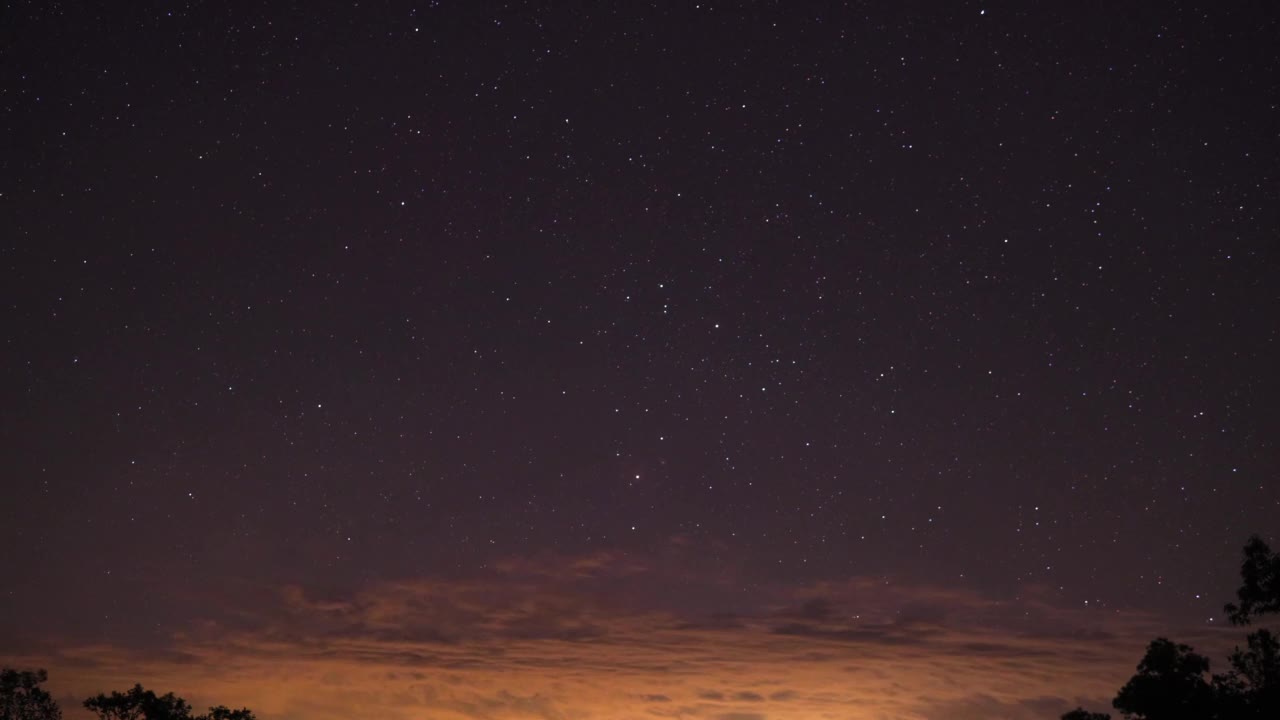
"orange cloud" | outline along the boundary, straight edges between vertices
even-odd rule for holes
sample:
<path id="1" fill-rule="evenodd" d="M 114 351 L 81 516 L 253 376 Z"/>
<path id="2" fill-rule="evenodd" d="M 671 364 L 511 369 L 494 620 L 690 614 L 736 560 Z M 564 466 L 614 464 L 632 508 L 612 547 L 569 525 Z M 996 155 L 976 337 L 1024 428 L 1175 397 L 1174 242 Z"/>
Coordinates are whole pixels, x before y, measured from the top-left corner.
<path id="1" fill-rule="evenodd" d="M 1150 637 L 1165 631 L 1143 616 L 1066 610 L 1041 599 L 997 600 L 971 590 L 896 583 L 880 578 L 854 578 L 796 588 L 755 586 L 749 591 L 735 578 L 652 568 L 677 566 L 604 553 L 586 557 L 511 559 L 486 576 L 464 579 L 421 579 L 376 584 L 342 596 L 321 596 L 296 585 L 280 588 L 254 603 L 184 629 L 164 649 L 67 644 L 5 660 L 8 664 L 47 666 L 69 720 L 83 717 L 78 698 L 136 683 L 181 694 L 197 705 L 219 703 L 251 706 L 266 720 L 323 720 L 353 718 L 460 720 L 480 718 L 777 720 L 915 718 L 1046 718 L 1082 702 L 1100 707 L 1129 674 Z M 1211 646 L 1224 642 L 1218 634 L 1205 630 L 1180 638 Z"/>

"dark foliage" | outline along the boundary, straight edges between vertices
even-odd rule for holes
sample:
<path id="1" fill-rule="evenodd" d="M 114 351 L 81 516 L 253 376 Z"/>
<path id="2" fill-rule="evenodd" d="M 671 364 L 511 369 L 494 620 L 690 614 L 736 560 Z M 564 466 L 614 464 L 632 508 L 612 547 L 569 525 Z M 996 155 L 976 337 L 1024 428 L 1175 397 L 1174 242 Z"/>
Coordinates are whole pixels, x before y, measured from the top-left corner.
<path id="1" fill-rule="evenodd" d="M 84 701 L 85 707 L 96 713 L 101 720 L 256 720 L 254 714 L 246 708 L 232 710 L 224 706 L 210 707 L 208 714 L 193 716 L 190 705 L 172 693 L 159 696 L 138 684 L 125 693 L 113 692 L 109 695 L 101 694 Z"/>
<path id="2" fill-rule="evenodd" d="M 1237 590 L 1238 603 L 1227 604 L 1225 609 L 1233 623 L 1241 625 L 1248 625 L 1256 615 L 1280 612 L 1280 554 L 1273 553 L 1265 542 L 1257 536 L 1252 536 L 1244 548 L 1245 558 L 1241 567 L 1242 586 Z"/>
<path id="3" fill-rule="evenodd" d="M 1206 678 L 1209 668 L 1209 660 L 1193 652 L 1191 647 L 1173 642 L 1164 638 L 1158 638 L 1149 644 L 1147 651 L 1137 668 L 1138 672 L 1121 688 L 1112 705 L 1127 718 L 1137 717 L 1146 720 L 1189 720 L 1214 717 L 1214 689 Z"/>
<path id="4" fill-rule="evenodd" d="M 110 695 L 100 694 L 84 701 L 84 707 L 97 714 L 100 720 L 189 720 L 191 708 L 185 701 L 171 693 L 160 696 L 149 690 L 144 690 L 139 683 L 125 693 L 113 691 Z"/>
<path id="5" fill-rule="evenodd" d="M 1210 662 L 1187 646 L 1161 637 L 1151 642 L 1135 674 L 1121 689 L 1112 704 L 1128 720 L 1280 720 L 1280 642 L 1270 630 L 1262 629 L 1247 635 L 1247 648 L 1237 648 L 1228 658 L 1231 668 L 1226 674 L 1209 677 Z M 1280 555 L 1274 554 L 1261 538 L 1254 536 L 1246 542 L 1241 569 L 1241 585 L 1236 593 L 1238 602 L 1226 605 L 1225 609 L 1234 625 L 1248 625 L 1262 615 L 1280 612 Z M 1109 716 L 1078 709 L 1062 716 L 1062 720 L 1107 720 Z"/>
<path id="6" fill-rule="evenodd" d="M 199 717 L 195 720 L 256 720 L 254 715 L 248 708 L 234 709 L 230 709 L 224 706 L 211 707 L 207 715 Z"/>
<path id="7" fill-rule="evenodd" d="M 1111 720 L 1111 715 L 1104 713 L 1098 713 L 1090 712 L 1078 707 L 1078 708 L 1062 715 L 1060 720 Z"/>
<path id="8" fill-rule="evenodd" d="M 0 671 L 0 720 L 60 720 L 62 716 L 59 708 L 48 692 L 38 686 L 47 680 L 46 670 L 22 671 L 5 668 Z"/>
<path id="9" fill-rule="evenodd" d="M 1229 658 L 1232 669 L 1228 674 L 1214 677 L 1214 683 L 1220 709 L 1218 717 L 1242 720 L 1274 720 L 1280 717 L 1280 641 L 1268 630 L 1258 630 L 1247 637 L 1247 649 L 1236 648 Z"/>

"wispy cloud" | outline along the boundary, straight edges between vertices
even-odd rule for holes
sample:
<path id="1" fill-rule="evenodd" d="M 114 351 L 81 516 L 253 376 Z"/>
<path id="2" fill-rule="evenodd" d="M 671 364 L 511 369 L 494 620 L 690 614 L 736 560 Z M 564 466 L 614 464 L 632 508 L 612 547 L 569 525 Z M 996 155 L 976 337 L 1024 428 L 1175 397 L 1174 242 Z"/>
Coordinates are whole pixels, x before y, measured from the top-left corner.
<path id="1" fill-rule="evenodd" d="M 1081 702 L 1102 704 L 1133 667 L 1146 641 L 1160 631 L 1142 616 L 1059 608 L 1033 592 L 1015 600 L 989 598 L 972 590 L 858 578 L 794 587 L 754 587 L 748 592 L 732 577 L 686 572 L 678 564 L 602 553 L 583 557 L 509 559 L 486 575 L 462 579 L 426 578 L 374 584 L 345 594 L 323 593 L 295 585 L 276 588 L 238 607 L 224 607 L 182 629 L 165 648 L 61 643 L 5 661 L 50 667 L 54 689 L 71 698 L 138 682 L 203 703 L 249 704 L 265 718 L 284 720 L 451 718 L 718 718 L 726 720 L 787 720 L 803 718 L 1045 718 Z M 733 610 L 716 612 L 715 597 Z M 680 592 L 700 601 L 682 604 Z"/>

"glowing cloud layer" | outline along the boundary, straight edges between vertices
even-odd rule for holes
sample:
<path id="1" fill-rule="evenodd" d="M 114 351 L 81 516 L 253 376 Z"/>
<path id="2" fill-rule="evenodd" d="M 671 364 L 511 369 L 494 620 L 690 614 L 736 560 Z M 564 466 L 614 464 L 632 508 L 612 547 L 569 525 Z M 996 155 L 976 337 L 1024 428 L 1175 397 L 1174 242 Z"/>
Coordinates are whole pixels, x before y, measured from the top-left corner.
<path id="1" fill-rule="evenodd" d="M 296 586 L 281 587 L 241 607 L 231 607 L 174 637 L 166 647 L 81 646 L 28 654 L 10 661 L 48 667 L 69 719 L 79 717 L 78 698 L 138 682 L 158 690 L 174 690 L 196 704 L 222 703 L 251 706 L 267 720 L 542 718 L 548 720 L 587 718 L 707 718 L 713 720 L 759 720 L 919 718 L 1047 718 L 1081 702 L 1102 707 L 1136 662 L 1146 641 L 1161 631 L 1139 616 L 1061 609 L 1026 594 L 1014 601 L 994 600 L 966 590 L 902 584 L 879 578 L 857 578 L 796 588 L 742 587 L 738 578 L 664 570 L 632 557 L 599 554 L 585 557 L 509 561 L 483 577 L 380 583 L 349 593 L 318 594 Z M 1204 631 L 1191 639 L 1211 646 L 1223 643 L 1215 633 Z M 707 609 L 688 612 L 689 598 L 700 598 Z"/>

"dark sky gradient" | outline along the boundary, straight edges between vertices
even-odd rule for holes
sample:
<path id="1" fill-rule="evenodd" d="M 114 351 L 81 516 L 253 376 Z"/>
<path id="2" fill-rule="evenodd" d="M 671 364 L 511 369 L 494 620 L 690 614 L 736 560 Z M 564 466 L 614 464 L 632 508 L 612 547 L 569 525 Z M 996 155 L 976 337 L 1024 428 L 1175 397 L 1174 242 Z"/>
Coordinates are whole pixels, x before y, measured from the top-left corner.
<path id="1" fill-rule="evenodd" d="M 802 701 L 808 717 L 1048 717 L 1123 681 L 1153 628 L 1211 633 L 1235 586 L 1236 554 L 1250 532 L 1276 541 L 1280 182 L 1280 7 L 1273 3 L 655 3 L 8 3 L 0 11 L 0 253 L 3 306 L 0 658 L 44 663 L 67 697 L 138 680 L 237 705 L 249 691 L 183 652 L 299 662 L 337 636 L 378 646 L 341 655 L 343 673 L 368 666 L 412 698 L 380 716 L 414 718 L 418 702 L 445 717 L 707 717 L 782 720 Z M 659 627 L 673 634 L 671 657 L 730 658 L 754 638 L 804 640 L 890 666 L 909 645 L 919 667 L 885 671 L 910 696 L 931 661 L 1030 657 L 991 649 L 1011 638 L 1035 638 L 1050 673 L 1095 672 L 1087 687 L 1008 688 L 1020 666 L 920 706 L 897 705 L 836 671 L 805 688 L 716 690 L 689 680 L 736 672 L 671 665 L 649 691 L 611 678 Z M 538 658 L 564 658 L 562 671 L 484 667 L 452 684 L 475 694 L 446 702 L 429 679 L 459 666 L 427 654 L 535 644 Z M 264 708 L 279 718 L 322 718 L 332 705 L 308 688 Z M 1054 646 L 1093 638 L 1120 659 L 1117 673 Z M 795 658 L 761 650 L 747 675 L 766 685 Z M 928 626 L 955 642 L 945 648 L 895 632 Z M 420 668 L 406 691 L 399 665 Z"/>

